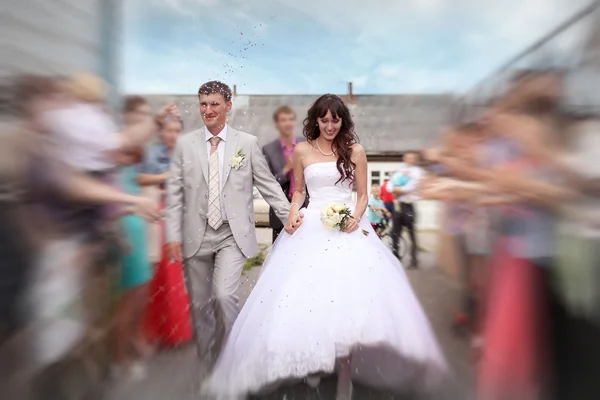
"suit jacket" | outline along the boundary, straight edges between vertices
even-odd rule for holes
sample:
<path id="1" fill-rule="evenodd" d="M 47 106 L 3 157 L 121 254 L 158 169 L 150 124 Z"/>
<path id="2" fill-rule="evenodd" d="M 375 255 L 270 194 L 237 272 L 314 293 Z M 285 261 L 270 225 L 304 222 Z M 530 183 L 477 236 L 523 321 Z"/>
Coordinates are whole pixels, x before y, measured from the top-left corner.
<path id="1" fill-rule="evenodd" d="M 226 143 L 222 174 L 224 179 L 221 193 L 230 228 L 239 247 L 245 256 L 252 257 L 258 253 L 258 246 L 255 231 L 255 219 L 253 203 L 253 187 L 256 187 L 281 221 L 287 222 L 290 204 L 280 186 L 271 173 L 265 158 L 261 152 L 255 136 L 234 129 L 228 125 L 228 135 Z M 198 252 L 206 231 L 208 218 L 209 176 L 209 165 L 204 128 L 181 136 L 177 141 L 170 165 L 169 177 L 167 183 L 166 230 L 167 242 L 182 242 L 184 259 L 192 257 Z M 232 160 L 239 150 L 243 153 L 244 159 L 239 169 L 232 168 Z"/>
<path id="2" fill-rule="evenodd" d="M 286 195 L 289 193 L 290 185 L 290 178 L 289 174 L 282 174 L 282 171 L 287 162 L 284 156 L 281 146 L 280 139 L 276 139 L 275 141 L 269 143 L 263 147 L 263 153 L 267 161 L 270 170 Z M 281 230 L 287 221 L 281 222 L 273 208 L 270 208 L 269 220 L 271 228 Z M 297 142 L 307 141 L 304 137 L 296 137 Z M 307 196 L 303 206 L 306 207 L 308 203 L 308 191 Z"/>

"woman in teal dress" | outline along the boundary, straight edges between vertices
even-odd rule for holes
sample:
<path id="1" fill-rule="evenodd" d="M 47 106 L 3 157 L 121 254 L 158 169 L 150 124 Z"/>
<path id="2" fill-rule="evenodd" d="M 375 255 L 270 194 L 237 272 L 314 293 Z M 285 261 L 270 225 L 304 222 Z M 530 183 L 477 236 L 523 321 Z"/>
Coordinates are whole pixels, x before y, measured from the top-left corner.
<path id="1" fill-rule="evenodd" d="M 148 301 L 148 285 L 152 278 L 152 267 L 148 257 L 147 240 L 147 229 L 146 222 L 140 217 L 134 214 L 128 209 L 124 209 L 120 221 L 125 242 L 125 251 L 121 257 L 119 279 L 121 294 L 116 315 L 117 320 L 116 333 L 116 364 L 117 376 L 128 375 L 134 378 L 142 378 L 144 373 L 142 364 L 134 362 L 136 353 L 141 356 L 145 345 L 141 329 L 141 320 Z M 141 190 L 137 182 L 137 174 L 135 166 L 142 158 L 142 151 L 139 149 L 134 152 L 123 154 L 121 165 L 125 165 L 121 171 L 120 182 L 123 190 L 131 194 L 139 195 Z"/>
<path id="2" fill-rule="evenodd" d="M 148 283 L 152 276 L 150 262 L 148 258 L 147 245 L 147 232 L 146 221 L 138 215 L 129 213 L 121 218 L 121 222 L 122 228 L 129 242 L 129 252 L 122 258 L 121 265 L 121 288 L 124 290 L 135 288 Z M 140 195 L 140 188 L 136 181 L 137 173 L 135 167 L 129 166 L 122 170 L 122 183 L 124 191 L 131 194 Z"/>

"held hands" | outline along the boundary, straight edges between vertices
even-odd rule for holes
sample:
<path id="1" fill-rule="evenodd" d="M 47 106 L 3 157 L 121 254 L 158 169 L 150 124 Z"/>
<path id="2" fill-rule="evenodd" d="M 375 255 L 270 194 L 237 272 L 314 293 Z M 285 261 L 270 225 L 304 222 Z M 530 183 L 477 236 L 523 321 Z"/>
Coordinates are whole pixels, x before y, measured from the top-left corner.
<path id="1" fill-rule="evenodd" d="M 284 228 L 287 233 L 291 235 L 302 225 L 303 215 L 299 213 L 297 209 L 297 205 L 292 204 L 290 212 L 288 219 L 288 224 Z"/>

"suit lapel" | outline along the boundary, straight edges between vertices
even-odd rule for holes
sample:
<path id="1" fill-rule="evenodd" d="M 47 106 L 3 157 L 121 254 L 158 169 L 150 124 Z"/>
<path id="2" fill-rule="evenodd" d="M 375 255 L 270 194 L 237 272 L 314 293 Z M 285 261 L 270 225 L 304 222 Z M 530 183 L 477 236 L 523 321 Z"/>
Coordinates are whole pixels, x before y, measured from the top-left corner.
<path id="1" fill-rule="evenodd" d="M 223 186 L 225 186 L 231 170 L 232 164 L 232 160 L 235 155 L 237 151 L 238 141 L 238 132 L 229 126 L 226 140 L 225 157 L 223 164 L 223 171 L 224 177 L 223 182 Z"/>
<path id="2" fill-rule="evenodd" d="M 206 146 L 205 129 L 201 129 L 197 131 L 196 145 L 196 149 L 198 157 L 200 162 L 202 173 L 207 184 L 209 183 L 209 175 L 208 158 Z"/>

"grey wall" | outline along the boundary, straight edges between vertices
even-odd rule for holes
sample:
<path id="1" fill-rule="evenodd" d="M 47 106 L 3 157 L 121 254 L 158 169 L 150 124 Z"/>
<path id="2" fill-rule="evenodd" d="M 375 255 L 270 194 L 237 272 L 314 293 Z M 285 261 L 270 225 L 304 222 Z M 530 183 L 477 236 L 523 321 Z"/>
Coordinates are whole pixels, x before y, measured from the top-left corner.
<path id="1" fill-rule="evenodd" d="M 357 96 L 350 107 L 355 123 L 355 129 L 365 149 L 371 153 L 396 153 L 431 146 L 437 139 L 441 130 L 448 120 L 453 97 L 448 95 L 372 95 L 368 96 Z M 276 138 L 277 134 L 273 126 L 272 113 L 278 106 L 286 104 L 293 108 L 298 116 L 297 132 L 301 135 L 302 121 L 310 105 L 316 100 L 317 96 L 307 95 L 252 95 L 234 97 L 234 106 L 229 119 L 230 125 L 237 129 L 256 135 L 262 145 Z M 177 104 L 182 114 L 186 132 L 203 126 L 198 108 L 198 98 L 193 95 L 188 96 L 184 95 L 177 96 L 157 95 L 147 97 L 154 108 L 172 101 Z"/>
<path id="2" fill-rule="evenodd" d="M 55 75 L 63 75 L 81 71 L 89 71 L 99 74 L 113 86 L 118 86 L 118 49 L 121 12 L 121 0 L 4 0 L 3 5 L 3 12 L 0 24 L 0 37 L 2 41 L 2 55 L 0 59 L 0 78 L 5 78 L 24 73 Z"/>

